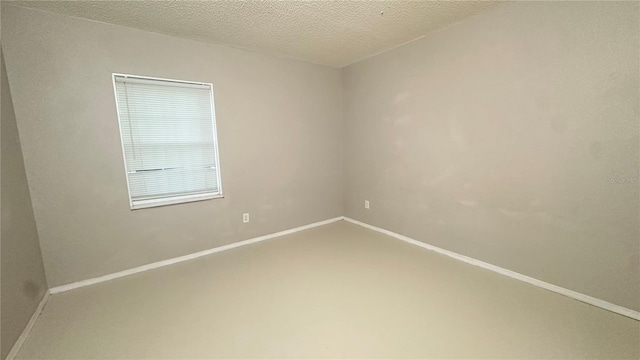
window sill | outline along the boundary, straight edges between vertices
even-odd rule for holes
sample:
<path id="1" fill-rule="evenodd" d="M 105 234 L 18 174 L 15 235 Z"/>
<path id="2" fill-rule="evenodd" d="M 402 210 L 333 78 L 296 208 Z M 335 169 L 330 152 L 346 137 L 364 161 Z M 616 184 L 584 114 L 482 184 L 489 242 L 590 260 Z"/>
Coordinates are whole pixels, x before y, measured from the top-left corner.
<path id="1" fill-rule="evenodd" d="M 167 198 L 155 199 L 143 200 L 135 201 L 131 206 L 131 210 L 135 210 L 148 208 L 179 204 L 214 199 L 220 198 L 224 198 L 224 194 L 200 194 L 192 195 L 178 196 Z"/>

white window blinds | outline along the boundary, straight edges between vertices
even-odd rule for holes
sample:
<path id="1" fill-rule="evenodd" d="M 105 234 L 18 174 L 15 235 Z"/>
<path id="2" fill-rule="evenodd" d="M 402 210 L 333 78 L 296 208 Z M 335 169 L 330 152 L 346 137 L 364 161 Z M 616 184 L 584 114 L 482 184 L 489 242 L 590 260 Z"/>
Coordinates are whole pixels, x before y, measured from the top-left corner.
<path id="1" fill-rule="evenodd" d="M 200 200 L 221 196 L 221 188 L 212 91 L 211 84 L 205 84 L 114 74 L 114 82 L 131 207 L 139 208 Z"/>

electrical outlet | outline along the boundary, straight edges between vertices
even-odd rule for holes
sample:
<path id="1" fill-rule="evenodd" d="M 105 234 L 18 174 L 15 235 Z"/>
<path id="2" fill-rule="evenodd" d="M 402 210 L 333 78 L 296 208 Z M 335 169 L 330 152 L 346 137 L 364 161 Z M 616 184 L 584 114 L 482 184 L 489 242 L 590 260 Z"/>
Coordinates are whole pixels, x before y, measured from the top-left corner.
<path id="1" fill-rule="evenodd" d="M 250 220 L 249 213 L 244 213 L 243 216 L 243 223 L 248 223 Z"/>
<path id="2" fill-rule="evenodd" d="M 364 204 L 365 209 L 369 209 L 370 207 L 369 201 L 367 199 L 366 201 L 365 199 Z"/>

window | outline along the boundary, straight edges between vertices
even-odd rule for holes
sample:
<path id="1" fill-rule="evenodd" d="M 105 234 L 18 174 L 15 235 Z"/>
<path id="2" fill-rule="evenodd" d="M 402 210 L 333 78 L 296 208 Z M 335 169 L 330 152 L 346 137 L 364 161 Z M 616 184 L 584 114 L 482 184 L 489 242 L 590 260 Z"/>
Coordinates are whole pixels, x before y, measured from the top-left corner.
<path id="1" fill-rule="evenodd" d="M 135 209 L 209 199 L 222 196 L 212 88 L 211 84 L 152 78 L 128 75 L 113 74 L 113 78 L 131 209 Z"/>

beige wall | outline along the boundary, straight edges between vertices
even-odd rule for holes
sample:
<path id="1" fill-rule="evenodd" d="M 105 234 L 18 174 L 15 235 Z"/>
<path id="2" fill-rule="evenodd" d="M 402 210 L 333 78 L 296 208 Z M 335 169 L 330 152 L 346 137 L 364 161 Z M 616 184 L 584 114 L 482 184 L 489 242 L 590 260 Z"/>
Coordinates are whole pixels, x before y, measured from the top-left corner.
<path id="1" fill-rule="evenodd" d="M 47 287 L 36 227 L 24 165 L 9 86 L 8 85 L 3 54 L 0 55 L 1 79 L 0 95 L 1 99 L 1 149 L 0 170 L 1 236 L 0 243 L 1 251 L 1 304 L 2 313 L 0 319 L 0 359 L 4 359 L 32 316 Z"/>
<path id="2" fill-rule="evenodd" d="M 637 2 L 534 2 L 509 4 L 464 21 L 422 39 L 343 69 L 343 113 L 345 124 L 345 211 L 348 216 L 422 241 L 636 310 L 640 310 L 639 227 L 639 11 Z M 364 210 L 363 200 L 371 201 L 371 210 Z"/>
<path id="3" fill-rule="evenodd" d="M 7 67 L 49 286 L 61 285 L 342 215 L 342 150 L 340 102 L 340 70 L 142 31 L 5 5 L 2 12 L 2 31 Z M 130 211 L 111 76 L 112 72 L 211 82 L 214 86 L 224 199 Z M 251 213 L 251 223 L 242 224 L 243 212 Z"/>
<path id="4" fill-rule="evenodd" d="M 639 158 L 638 3 L 511 3 L 344 69 L 338 70 L 183 39 L 3 5 L 2 28 L 8 71 L 49 285 L 56 286 L 293 227 L 343 214 L 399 233 L 633 309 L 640 310 Z M 116 72 L 210 82 L 214 85 L 225 199 L 133 211 L 129 209 L 110 72 Z M 251 212 L 251 224 L 241 224 L 241 213 Z M 371 200 L 371 209 L 365 212 L 362 201 Z"/>

